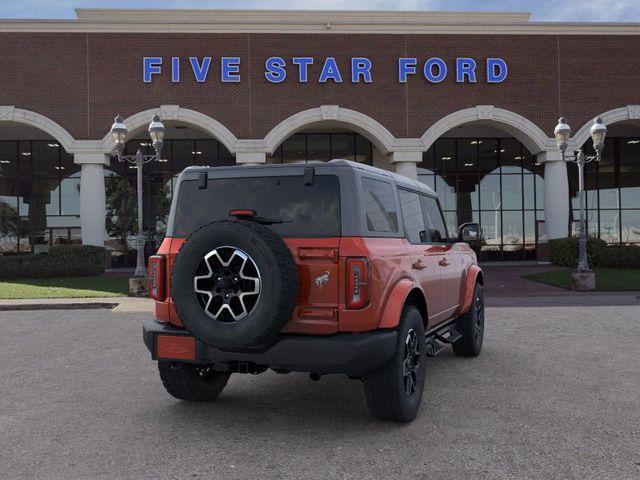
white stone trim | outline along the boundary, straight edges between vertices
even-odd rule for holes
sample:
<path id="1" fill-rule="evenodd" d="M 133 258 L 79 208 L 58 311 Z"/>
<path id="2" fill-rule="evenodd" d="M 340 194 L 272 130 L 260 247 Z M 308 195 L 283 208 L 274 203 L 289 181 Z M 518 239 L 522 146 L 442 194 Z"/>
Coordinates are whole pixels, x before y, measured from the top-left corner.
<path id="1" fill-rule="evenodd" d="M 292 135 L 308 126 L 321 122 L 328 122 L 340 124 L 346 126 L 368 138 L 384 155 L 391 152 L 396 139 L 387 128 L 377 121 L 370 117 L 357 111 L 333 105 L 324 105 L 319 107 L 301 111 L 285 119 L 278 124 L 264 137 L 262 146 L 268 153 L 272 154 L 282 142 Z"/>
<path id="2" fill-rule="evenodd" d="M 630 120 L 640 120 L 640 105 L 628 105 L 626 106 L 610 110 L 595 116 L 583 125 L 575 134 L 572 138 L 569 145 L 569 149 L 576 150 L 581 148 L 590 137 L 590 130 L 594 120 L 598 116 L 602 119 L 604 124 L 607 126 L 620 122 Z"/>
<path id="3" fill-rule="evenodd" d="M 63 20 L 59 19 L 38 20 L 8 19 L 0 21 L 0 31 L 13 32 L 93 32 L 212 33 L 238 32 L 247 33 L 384 34 L 447 34 L 524 35 L 528 34 L 549 35 L 640 35 L 640 25 L 636 23 L 529 22 L 530 13 L 395 11 L 361 11 L 261 10 L 187 9 L 175 10 L 153 9 L 76 9 L 78 19 Z"/>
<path id="4" fill-rule="evenodd" d="M 531 153 L 536 153 L 554 148 L 555 140 L 547 136 L 542 129 L 526 118 L 516 113 L 490 105 L 481 105 L 456 111 L 435 122 L 421 137 L 426 150 L 440 137 L 453 128 L 472 122 L 478 122 L 494 126 L 503 130 L 522 142 Z"/>
<path id="5" fill-rule="evenodd" d="M 265 152 L 240 152 L 240 151 L 236 153 L 236 164 L 253 165 L 257 165 L 266 164 L 266 156 Z"/>
<path id="6" fill-rule="evenodd" d="M 10 106 L 0 106 L 0 122 L 7 121 L 19 123 L 35 127 L 51 135 L 67 152 L 72 153 L 75 140 L 70 133 L 56 122 L 38 113 L 9 105 Z"/>
<path id="7" fill-rule="evenodd" d="M 162 105 L 157 108 L 149 109 L 135 114 L 125 119 L 124 122 L 128 129 L 131 131 L 147 126 L 151 120 L 152 116 L 156 113 L 160 114 L 162 120 L 170 120 L 182 122 L 196 127 L 210 134 L 219 141 L 232 153 L 236 153 L 236 147 L 237 137 L 226 127 L 223 124 L 211 117 L 202 113 L 175 105 Z M 108 130 L 102 141 L 102 148 L 105 153 L 112 154 L 116 152 L 111 134 Z M 110 125 L 105 127 L 108 129 Z"/>

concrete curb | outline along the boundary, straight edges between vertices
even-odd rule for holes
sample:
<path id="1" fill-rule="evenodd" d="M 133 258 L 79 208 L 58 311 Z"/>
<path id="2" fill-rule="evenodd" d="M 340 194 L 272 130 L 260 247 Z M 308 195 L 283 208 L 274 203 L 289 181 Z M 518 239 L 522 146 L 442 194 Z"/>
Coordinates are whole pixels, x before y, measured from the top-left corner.
<path id="1" fill-rule="evenodd" d="M 66 310 L 89 309 L 113 309 L 120 304 L 116 302 L 87 302 L 83 303 L 54 303 L 16 304 L 0 304 L 0 311 L 23 311 L 46 310 Z"/>

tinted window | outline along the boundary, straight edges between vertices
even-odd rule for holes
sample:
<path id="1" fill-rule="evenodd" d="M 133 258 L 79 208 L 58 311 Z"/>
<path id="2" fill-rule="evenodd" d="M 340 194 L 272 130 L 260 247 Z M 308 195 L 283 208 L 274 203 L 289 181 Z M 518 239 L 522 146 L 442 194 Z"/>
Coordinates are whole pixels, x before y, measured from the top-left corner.
<path id="1" fill-rule="evenodd" d="M 437 202 L 436 199 L 425 196 L 421 196 L 422 205 L 426 224 L 427 224 L 427 237 L 426 241 L 432 243 L 442 243 L 447 241 L 447 235 L 443 217 Z"/>
<path id="2" fill-rule="evenodd" d="M 412 243 L 424 243 L 426 238 L 426 232 L 424 219 L 421 205 L 420 196 L 416 193 L 400 189 L 399 193 L 402 217 L 405 231 L 408 240 Z"/>
<path id="3" fill-rule="evenodd" d="M 305 186 L 303 176 L 215 179 L 210 179 L 206 189 L 199 189 L 197 180 L 183 181 L 180 187 L 174 222 L 173 237 L 185 237 L 198 227 L 216 220 L 229 219 L 229 211 L 236 209 L 248 209 L 256 211 L 258 216 L 282 221 L 282 223 L 273 223 L 270 227 L 283 237 L 323 237 L 340 235 L 340 210 L 339 179 L 333 175 L 315 175 L 314 184 Z"/>
<path id="4" fill-rule="evenodd" d="M 374 232 L 397 232 L 398 228 L 397 215 L 392 186 L 386 182 L 367 178 L 363 178 L 362 182 L 365 212 L 368 230 Z"/>

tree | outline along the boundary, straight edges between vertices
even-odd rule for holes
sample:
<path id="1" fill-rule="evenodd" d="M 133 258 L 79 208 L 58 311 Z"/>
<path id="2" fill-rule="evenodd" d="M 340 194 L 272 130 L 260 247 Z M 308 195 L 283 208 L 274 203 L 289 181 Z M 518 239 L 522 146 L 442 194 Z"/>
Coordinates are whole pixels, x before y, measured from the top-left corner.
<path id="1" fill-rule="evenodd" d="M 15 238 L 17 244 L 20 232 L 20 218 L 17 209 L 6 202 L 0 201 L 0 237 Z"/>
<path id="2" fill-rule="evenodd" d="M 123 252 L 129 251 L 128 238 L 137 234 L 137 192 L 125 176 L 112 176 L 106 178 L 105 185 L 107 203 L 106 208 L 107 212 L 106 227 L 111 236 L 119 239 Z M 148 232 L 164 235 L 165 231 L 155 232 L 155 228 L 159 221 L 164 221 L 170 207 L 170 200 L 166 185 L 162 185 L 159 191 L 152 197 L 147 197 L 147 201 L 153 201 L 152 218 L 148 219 L 152 222 L 154 232 Z"/>
<path id="3" fill-rule="evenodd" d="M 129 236 L 137 233 L 137 201 L 136 192 L 129 182 L 127 178 L 123 176 L 110 176 L 105 179 L 106 203 L 106 228 L 110 236 L 118 238 L 123 251 L 125 252 L 129 249 L 127 240 Z"/>

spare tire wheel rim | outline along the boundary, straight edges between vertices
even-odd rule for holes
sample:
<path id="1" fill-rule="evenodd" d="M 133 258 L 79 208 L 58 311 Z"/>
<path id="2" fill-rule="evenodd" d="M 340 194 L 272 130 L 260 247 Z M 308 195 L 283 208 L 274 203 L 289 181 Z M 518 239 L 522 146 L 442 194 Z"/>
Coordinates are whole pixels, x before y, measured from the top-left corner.
<path id="1" fill-rule="evenodd" d="M 233 246 L 220 246 L 206 254 L 198 265 L 194 279 L 194 291 L 199 304 L 203 308 L 206 315 L 215 320 L 227 323 L 237 322 L 254 310 L 260 297 L 261 287 L 261 278 L 259 270 L 252 258 L 245 251 Z"/>

